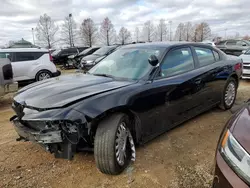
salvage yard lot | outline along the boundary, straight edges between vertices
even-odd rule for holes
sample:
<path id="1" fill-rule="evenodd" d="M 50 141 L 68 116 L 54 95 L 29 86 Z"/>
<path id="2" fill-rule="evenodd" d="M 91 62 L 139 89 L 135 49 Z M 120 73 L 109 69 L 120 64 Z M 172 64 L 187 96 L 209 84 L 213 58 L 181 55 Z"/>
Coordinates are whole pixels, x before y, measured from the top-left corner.
<path id="1" fill-rule="evenodd" d="M 168 132 L 146 144 L 137 148 L 137 155 L 136 162 L 127 169 L 119 176 L 110 176 L 100 173 L 97 169 L 94 160 L 93 153 L 82 152 L 77 154 L 73 161 L 69 161 L 61 159 L 55 159 L 53 155 L 44 151 L 39 145 L 26 142 L 16 142 L 17 135 L 8 119 L 14 114 L 11 109 L 10 101 L 11 95 L 7 95 L 4 99 L 0 99 L 0 188 L 5 187 L 98 187 L 102 188 L 129 187 L 141 187 L 145 188 L 150 187 L 189 188 L 211 187 L 214 157 L 217 141 L 221 131 L 226 122 L 231 115 L 231 111 L 222 111 L 216 108 L 195 118 Z M 236 103 L 236 107 L 249 98 L 250 86 L 250 82 L 241 80 Z"/>

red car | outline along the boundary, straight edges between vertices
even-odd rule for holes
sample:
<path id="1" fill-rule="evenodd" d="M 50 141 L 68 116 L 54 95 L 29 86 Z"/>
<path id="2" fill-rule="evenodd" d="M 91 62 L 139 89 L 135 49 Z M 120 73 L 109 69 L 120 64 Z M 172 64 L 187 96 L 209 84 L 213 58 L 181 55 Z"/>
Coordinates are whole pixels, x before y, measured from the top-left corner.
<path id="1" fill-rule="evenodd" d="M 250 102 L 248 101 L 244 106 L 233 115 L 226 125 L 221 135 L 217 149 L 216 154 L 216 163 L 214 179 L 213 184 L 213 188 L 250 188 Z"/>

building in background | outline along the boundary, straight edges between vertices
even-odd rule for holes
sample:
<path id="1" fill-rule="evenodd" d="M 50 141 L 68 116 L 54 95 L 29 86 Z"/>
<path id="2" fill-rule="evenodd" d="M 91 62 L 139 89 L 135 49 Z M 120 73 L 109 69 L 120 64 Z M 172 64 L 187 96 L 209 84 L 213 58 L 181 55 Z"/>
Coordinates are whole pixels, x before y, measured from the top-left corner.
<path id="1" fill-rule="evenodd" d="M 30 42 L 25 40 L 22 38 L 20 41 L 14 42 L 11 44 L 10 44 L 8 48 L 38 48 L 38 46 L 34 45 Z"/>

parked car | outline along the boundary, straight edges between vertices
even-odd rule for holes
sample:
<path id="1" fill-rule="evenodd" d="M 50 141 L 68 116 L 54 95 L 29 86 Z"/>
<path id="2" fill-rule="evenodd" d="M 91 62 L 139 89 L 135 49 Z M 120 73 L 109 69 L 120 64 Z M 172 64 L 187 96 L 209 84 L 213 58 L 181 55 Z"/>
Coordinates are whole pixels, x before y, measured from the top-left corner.
<path id="1" fill-rule="evenodd" d="M 242 78 L 245 79 L 250 79 L 250 49 L 246 49 L 248 50 L 243 51 L 243 54 L 239 56 L 243 61 L 243 71 Z"/>
<path id="2" fill-rule="evenodd" d="M 216 47 L 215 43 L 212 41 L 206 40 L 201 42 L 204 44 L 208 44 L 214 47 Z"/>
<path id="3" fill-rule="evenodd" d="M 69 48 L 57 50 L 52 53 L 53 61 L 55 64 L 60 65 L 65 65 L 67 63 L 68 57 L 68 56 L 73 55 L 79 53 L 88 48 L 89 47 L 71 47 L 73 48 Z"/>
<path id="4" fill-rule="evenodd" d="M 33 48 L 10 48 L 8 49 L 0 49 L 0 56 L 8 58 L 11 60 L 12 68 L 13 68 L 14 78 L 15 81 L 28 81 L 32 80 L 39 81 L 53 77 L 59 76 L 61 72 L 57 70 L 56 67 L 52 61 L 52 57 L 47 49 Z"/>
<path id="5" fill-rule="evenodd" d="M 27 140 L 39 143 L 59 158 L 72 159 L 76 150 L 93 149 L 96 163 L 101 172 L 109 174 L 118 174 L 126 168 L 131 160 L 135 160 L 135 145 L 144 143 L 209 109 L 219 105 L 223 109 L 230 109 L 234 103 L 242 70 L 242 61 L 238 58 L 232 58 L 212 46 L 196 43 L 147 43 L 141 44 L 126 45 L 118 49 L 104 59 L 85 74 L 66 75 L 39 83 L 32 84 L 21 89 L 14 98 L 12 106 L 16 114 L 11 120 L 21 140 Z M 203 51 L 202 55 L 197 55 L 196 51 Z"/>
<path id="6" fill-rule="evenodd" d="M 7 93 L 12 92 L 14 92 L 18 90 L 18 83 L 13 81 L 13 72 L 10 60 L 7 58 L 3 58 L 0 55 L 0 97 Z"/>
<path id="7" fill-rule="evenodd" d="M 72 55 L 68 56 L 68 64 L 73 66 L 75 68 L 81 68 L 80 63 L 82 58 L 88 55 L 90 55 L 100 48 L 101 47 L 92 47 L 85 49 L 85 50 L 80 53 L 79 53 Z"/>
<path id="8" fill-rule="evenodd" d="M 102 47 L 96 51 L 92 54 L 84 57 L 83 59 L 82 57 L 81 64 L 81 68 L 84 70 L 88 70 L 94 66 L 94 65 L 98 63 L 108 55 L 112 53 L 114 51 L 120 46 L 118 45 L 115 45 L 111 46 L 106 46 Z"/>
<path id="9" fill-rule="evenodd" d="M 226 41 L 221 41 L 216 45 L 217 47 L 218 48 L 226 53 L 226 54 L 239 56 L 240 55 L 242 54 L 242 51 L 247 50 L 250 46 L 250 42 L 246 40 L 224 40 Z"/>
<path id="10" fill-rule="evenodd" d="M 219 140 L 216 152 L 216 162 L 214 178 L 213 184 L 213 188 L 250 188 L 250 136 L 249 138 L 250 132 L 250 102 L 247 102 L 243 107 L 234 114 L 227 123 L 222 132 Z"/>

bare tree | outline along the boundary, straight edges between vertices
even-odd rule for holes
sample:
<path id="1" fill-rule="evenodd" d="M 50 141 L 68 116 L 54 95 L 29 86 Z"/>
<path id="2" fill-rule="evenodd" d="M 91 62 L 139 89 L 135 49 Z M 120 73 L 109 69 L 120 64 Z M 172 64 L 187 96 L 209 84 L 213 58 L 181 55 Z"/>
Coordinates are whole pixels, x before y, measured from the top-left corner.
<path id="1" fill-rule="evenodd" d="M 86 18 L 88 19 L 84 19 L 81 26 L 80 30 L 81 34 L 84 44 L 90 47 L 92 47 L 92 45 L 96 42 L 97 34 L 97 28 L 94 23 L 92 19 L 90 18 Z"/>
<path id="2" fill-rule="evenodd" d="M 189 41 L 193 40 L 192 39 L 193 30 L 192 23 L 190 22 L 186 22 L 184 26 L 184 30 L 185 34 L 184 40 Z"/>
<path id="3" fill-rule="evenodd" d="M 157 40 L 164 41 L 162 40 L 166 39 L 167 33 L 167 25 L 164 19 L 160 19 L 159 23 L 157 27 Z"/>
<path id="4" fill-rule="evenodd" d="M 249 35 L 245 35 L 243 38 L 243 40 L 249 40 L 250 38 L 250 36 Z"/>
<path id="5" fill-rule="evenodd" d="M 61 36 L 62 41 L 63 41 L 67 44 L 71 46 L 71 47 L 74 46 L 74 40 L 77 36 L 76 28 L 77 28 L 76 22 L 74 20 L 71 16 L 67 16 L 69 17 L 65 17 L 64 23 L 62 24 L 61 29 Z"/>
<path id="6" fill-rule="evenodd" d="M 108 17 L 106 17 L 103 21 L 100 28 L 100 34 L 101 42 L 103 42 L 105 44 L 109 46 L 110 44 L 114 43 L 115 39 L 116 32 L 112 23 Z"/>
<path id="7" fill-rule="evenodd" d="M 135 34 L 136 42 L 138 43 L 139 42 L 140 32 L 139 28 L 137 26 L 135 29 Z"/>
<path id="8" fill-rule="evenodd" d="M 200 24 L 196 25 L 195 30 L 195 36 L 194 38 L 195 42 L 200 42 L 204 40 L 209 38 L 211 35 L 211 30 L 208 24 L 209 23 L 203 22 Z"/>
<path id="9" fill-rule="evenodd" d="M 54 22 L 51 18 L 51 17 L 46 14 L 42 15 L 44 16 L 40 16 L 40 18 L 36 28 L 36 36 L 40 43 L 50 49 L 56 41 L 55 39 L 55 35 L 58 31 L 59 30 L 58 26 L 56 26 Z"/>
<path id="10" fill-rule="evenodd" d="M 180 23 L 177 28 L 176 31 L 175 36 L 175 40 L 181 41 L 185 40 L 185 28 L 183 23 Z"/>
<path id="11" fill-rule="evenodd" d="M 118 38 L 119 42 L 123 45 L 129 42 L 130 39 L 131 41 L 131 35 L 130 31 L 129 31 L 124 27 L 122 27 L 119 32 Z"/>
<path id="12" fill-rule="evenodd" d="M 144 33 L 146 37 L 146 40 L 149 42 L 153 41 L 152 40 L 153 35 L 154 37 L 154 27 L 153 23 L 150 22 L 152 21 L 148 21 L 144 23 Z"/>

